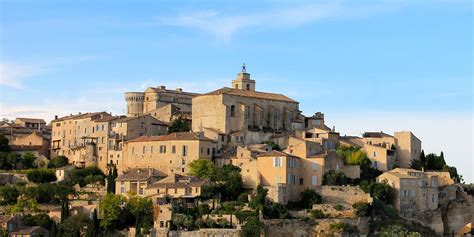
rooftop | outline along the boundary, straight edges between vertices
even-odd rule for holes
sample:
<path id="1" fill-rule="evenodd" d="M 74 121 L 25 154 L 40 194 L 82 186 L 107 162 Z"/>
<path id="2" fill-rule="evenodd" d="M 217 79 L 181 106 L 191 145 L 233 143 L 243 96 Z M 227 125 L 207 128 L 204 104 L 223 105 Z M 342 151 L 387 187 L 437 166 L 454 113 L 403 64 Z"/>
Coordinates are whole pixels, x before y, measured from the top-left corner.
<path id="1" fill-rule="evenodd" d="M 165 141 L 186 140 L 190 140 L 211 141 L 215 141 L 205 137 L 202 133 L 192 132 L 179 132 L 175 133 L 172 133 L 167 135 L 157 136 L 144 136 L 133 139 L 129 141 L 128 142 L 128 143 L 137 142 L 146 142 L 161 141 Z"/>
<path id="2" fill-rule="evenodd" d="M 71 115 L 63 117 L 53 120 L 53 122 L 63 121 L 66 120 L 75 119 L 79 119 L 90 118 L 98 116 L 106 117 L 113 116 L 106 112 L 89 112 L 87 113 L 82 114 L 80 113 L 75 115 Z"/>
<path id="3" fill-rule="evenodd" d="M 205 94 L 203 95 L 218 95 L 223 94 L 239 96 L 246 97 L 258 98 L 261 99 L 276 100 L 294 103 L 298 103 L 298 102 L 284 95 L 280 94 L 271 93 L 254 91 L 237 89 L 230 88 L 226 87 L 222 88 Z"/>
<path id="4" fill-rule="evenodd" d="M 256 157 L 271 157 L 280 156 L 293 157 L 297 157 L 293 155 L 285 152 L 273 150 L 272 151 L 266 152 L 262 154 L 260 154 Z"/>
<path id="5" fill-rule="evenodd" d="M 363 135 L 364 138 L 375 138 L 390 137 L 394 137 L 390 135 L 382 132 L 382 131 L 379 132 L 365 132 Z"/>
<path id="6" fill-rule="evenodd" d="M 40 123 L 44 124 L 46 123 L 43 119 L 31 118 L 16 118 L 16 120 L 17 120 L 30 123 Z"/>
<path id="7" fill-rule="evenodd" d="M 196 187 L 200 187 L 204 185 L 209 184 L 210 181 L 207 179 L 203 179 L 198 177 L 190 176 L 185 176 L 177 174 L 175 174 L 170 176 L 156 182 L 148 186 L 147 189 L 160 188 L 175 188 Z"/>
<path id="8" fill-rule="evenodd" d="M 136 180 L 140 180 L 144 181 L 149 179 L 153 177 L 166 177 L 165 173 L 160 172 L 155 169 L 151 168 L 134 168 L 128 170 L 122 174 L 117 177 L 116 181 Z"/>

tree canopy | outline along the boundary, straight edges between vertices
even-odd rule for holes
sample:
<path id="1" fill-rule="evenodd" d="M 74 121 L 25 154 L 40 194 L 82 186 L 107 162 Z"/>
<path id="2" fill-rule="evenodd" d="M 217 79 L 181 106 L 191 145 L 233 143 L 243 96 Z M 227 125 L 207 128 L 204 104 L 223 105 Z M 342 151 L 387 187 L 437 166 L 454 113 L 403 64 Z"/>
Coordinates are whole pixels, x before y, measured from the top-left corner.
<path id="1" fill-rule="evenodd" d="M 191 122 L 181 116 L 172 121 L 172 123 L 168 128 L 168 133 L 181 132 L 186 132 L 191 131 Z"/>

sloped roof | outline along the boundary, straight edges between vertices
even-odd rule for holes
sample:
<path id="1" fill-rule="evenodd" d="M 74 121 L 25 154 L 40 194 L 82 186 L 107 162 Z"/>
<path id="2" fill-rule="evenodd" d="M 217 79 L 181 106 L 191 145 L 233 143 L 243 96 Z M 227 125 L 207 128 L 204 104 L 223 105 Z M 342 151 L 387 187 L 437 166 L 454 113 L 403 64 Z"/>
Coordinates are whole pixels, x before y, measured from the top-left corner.
<path id="1" fill-rule="evenodd" d="M 193 140 L 210 141 L 214 142 L 214 140 L 208 138 L 203 135 L 200 135 L 200 133 L 192 132 L 179 132 L 175 133 L 172 133 L 167 135 L 157 136 L 142 136 L 128 141 L 128 143 L 137 142 L 144 142 L 163 141 L 184 140 Z"/>
<path id="2" fill-rule="evenodd" d="M 248 97 L 263 99 L 274 100 L 284 101 L 287 102 L 298 103 L 298 102 L 282 94 L 279 94 L 271 93 L 254 91 L 237 89 L 230 88 L 226 87 L 222 88 L 205 94 L 203 95 L 215 95 L 224 94 L 237 96 Z"/>
<path id="3" fill-rule="evenodd" d="M 147 189 L 160 188 L 175 188 L 196 187 L 200 187 L 202 186 L 210 183 L 210 180 L 192 176 L 185 176 L 177 174 L 175 174 L 170 176 L 156 182 L 148 186 Z"/>
<path id="4" fill-rule="evenodd" d="M 24 122 L 33 123 L 45 123 L 43 124 L 47 123 L 42 119 L 32 118 L 16 118 L 16 120 L 19 120 Z"/>
<path id="5" fill-rule="evenodd" d="M 365 132 L 363 135 L 363 137 L 368 138 L 375 138 L 390 137 L 394 137 L 388 134 L 382 132 L 382 131 L 380 132 Z"/>
<path id="6" fill-rule="evenodd" d="M 155 122 L 153 123 L 155 123 L 162 126 L 169 126 L 169 124 L 159 120 L 155 118 L 149 114 L 146 114 L 142 115 L 134 117 L 129 117 L 123 116 L 115 121 L 121 123 L 130 121 L 144 117 L 151 117 Z"/>
<path id="7" fill-rule="evenodd" d="M 61 121 L 65 120 L 74 119 L 80 119 L 89 118 L 93 117 L 97 115 L 101 115 L 101 114 L 105 117 L 113 116 L 106 112 L 88 112 L 88 113 L 72 115 L 63 117 L 53 120 L 53 122 Z"/>
<path id="8" fill-rule="evenodd" d="M 117 181 L 136 180 L 140 180 L 142 181 L 147 180 L 153 177 L 165 177 L 167 176 L 163 173 L 152 168 L 133 168 L 128 170 L 123 174 L 119 175 L 116 180 Z"/>
<path id="9" fill-rule="evenodd" d="M 262 154 L 260 154 L 256 157 L 269 157 L 280 156 L 293 157 L 297 157 L 293 155 L 285 152 L 273 150 L 272 151 L 266 152 Z"/>
<path id="10" fill-rule="evenodd" d="M 48 233 L 50 232 L 42 227 L 38 226 L 33 226 L 31 227 L 24 228 L 16 231 L 14 231 L 10 234 L 13 235 L 29 235 L 37 233 Z"/>
<path id="11" fill-rule="evenodd" d="M 120 119 L 125 117 L 127 116 L 121 115 L 119 116 L 113 116 L 107 117 L 96 119 L 95 118 L 94 122 L 108 122 L 114 120 Z"/>

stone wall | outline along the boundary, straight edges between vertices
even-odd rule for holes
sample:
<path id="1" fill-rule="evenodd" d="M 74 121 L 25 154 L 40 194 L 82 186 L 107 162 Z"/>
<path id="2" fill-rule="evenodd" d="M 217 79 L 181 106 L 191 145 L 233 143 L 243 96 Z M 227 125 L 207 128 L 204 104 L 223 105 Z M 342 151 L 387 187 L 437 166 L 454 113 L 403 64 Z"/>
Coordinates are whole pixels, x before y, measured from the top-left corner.
<path id="1" fill-rule="evenodd" d="M 199 229 L 201 230 L 193 231 L 170 231 L 165 235 L 154 235 L 157 237 L 206 237 L 210 236 L 217 237 L 239 237 L 240 235 L 240 230 L 236 229 Z M 157 234 L 164 234 L 164 232 L 157 232 Z"/>
<path id="2" fill-rule="evenodd" d="M 369 224 L 367 218 L 360 218 L 356 219 L 323 219 L 313 220 L 309 219 L 305 221 L 298 219 L 287 219 L 265 220 L 264 223 L 265 224 L 264 233 L 265 236 L 278 237 L 299 237 L 322 236 L 354 236 L 367 235 L 369 230 Z M 336 233 L 331 230 L 330 225 L 339 222 L 344 222 L 352 226 L 357 227 L 359 234 L 354 234 L 350 235 L 346 233 Z"/>
<path id="3" fill-rule="evenodd" d="M 373 199 L 371 198 L 370 194 L 364 192 L 363 190 L 356 186 L 322 186 L 315 189 L 322 197 L 323 203 L 342 204 L 344 203 L 349 204 L 353 204 L 359 202 L 371 203 Z"/>

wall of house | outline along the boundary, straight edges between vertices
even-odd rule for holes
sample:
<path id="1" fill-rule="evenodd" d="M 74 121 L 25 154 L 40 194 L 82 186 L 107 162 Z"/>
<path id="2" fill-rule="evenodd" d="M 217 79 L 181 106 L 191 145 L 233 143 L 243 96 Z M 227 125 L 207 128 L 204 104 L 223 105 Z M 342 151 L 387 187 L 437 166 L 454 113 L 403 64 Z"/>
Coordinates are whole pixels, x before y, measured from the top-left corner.
<path id="1" fill-rule="evenodd" d="M 412 160 L 420 158 L 421 150 L 421 141 L 417 138 L 409 131 L 405 131 L 401 132 L 395 132 L 395 136 L 397 140 L 396 150 L 397 152 L 397 156 L 398 162 L 400 167 L 404 167 L 406 168 L 410 167 Z"/>
<path id="2" fill-rule="evenodd" d="M 349 204 L 353 204 L 358 202 L 371 203 L 373 200 L 370 194 L 366 193 L 361 189 L 357 186 L 321 186 L 316 188 L 316 190 L 322 197 L 324 203 L 337 204 L 344 203 Z"/>

